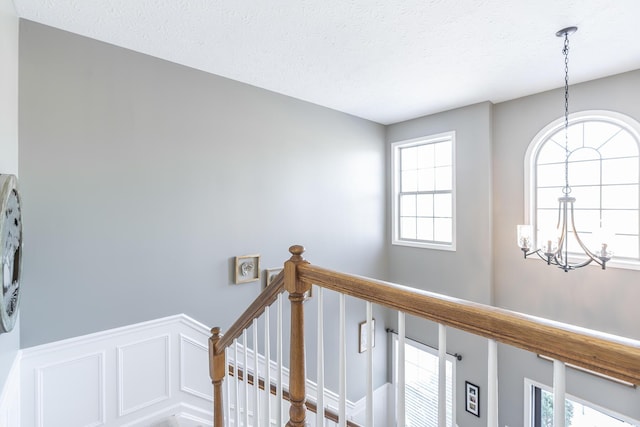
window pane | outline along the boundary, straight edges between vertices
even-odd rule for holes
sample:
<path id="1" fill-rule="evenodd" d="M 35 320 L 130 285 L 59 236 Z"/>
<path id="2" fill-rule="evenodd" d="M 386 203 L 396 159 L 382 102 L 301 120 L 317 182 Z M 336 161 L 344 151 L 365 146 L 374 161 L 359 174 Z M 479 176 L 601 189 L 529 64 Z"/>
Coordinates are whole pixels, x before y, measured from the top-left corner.
<path id="1" fill-rule="evenodd" d="M 537 185 L 540 187 L 545 187 L 562 185 L 564 182 L 564 177 L 565 171 L 564 164 L 560 163 L 554 163 L 556 164 L 540 165 L 538 166 L 536 175 Z"/>
<path id="2" fill-rule="evenodd" d="M 536 222 L 538 230 L 544 230 L 555 229 L 557 224 L 558 217 L 558 213 L 557 209 L 551 209 L 547 210 L 539 209 L 537 215 L 537 222 Z"/>
<path id="3" fill-rule="evenodd" d="M 540 208 L 546 208 L 557 209 L 558 205 L 558 198 L 562 196 L 561 188 L 539 188 L 537 192 L 537 206 Z"/>
<path id="4" fill-rule="evenodd" d="M 557 144 L 552 141 L 549 141 L 540 148 L 537 159 L 537 164 L 540 165 L 544 164 L 553 163 L 563 162 L 565 157 L 565 152 L 563 146 Z"/>
<path id="5" fill-rule="evenodd" d="M 435 166 L 447 166 L 452 165 L 452 146 L 450 141 L 443 142 L 434 144 L 435 153 Z"/>
<path id="6" fill-rule="evenodd" d="M 426 351 L 413 346 L 409 343 L 405 343 L 405 410 L 406 426 L 411 427 L 432 427 L 438 425 L 438 380 L 439 374 L 438 357 Z M 453 423 L 453 396 L 454 392 L 453 383 L 453 363 L 447 360 L 446 365 L 446 425 L 450 427 Z"/>
<path id="7" fill-rule="evenodd" d="M 434 225 L 433 218 L 417 218 L 417 239 L 421 240 L 430 241 L 434 241 L 434 229 L 433 231 Z"/>
<path id="8" fill-rule="evenodd" d="M 435 188 L 437 191 L 452 190 L 452 168 L 449 166 L 445 167 L 438 167 L 434 170 L 435 172 Z"/>
<path id="9" fill-rule="evenodd" d="M 434 218 L 434 240 L 442 242 L 452 242 L 452 220 L 443 218 Z"/>
<path id="10" fill-rule="evenodd" d="M 605 160 L 602 162 L 603 166 L 603 184 L 630 184 L 637 183 L 639 178 L 639 160 L 636 156 L 631 158 L 626 158 Z"/>
<path id="11" fill-rule="evenodd" d="M 426 195 L 417 195 L 417 216 L 422 217 L 433 217 L 433 195 L 430 194 Z"/>
<path id="12" fill-rule="evenodd" d="M 416 216 L 416 195 L 402 195 L 400 202 L 400 216 L 403 217 L 412 216 Z"/>
<path id="13" fill-rule="evenodd" d="M 572 191 L 570 196 L 576 198 L 575 204 L 576 209 L 599 209 L 601 201 L 600 198 L 600 194 L 601 186 L 589 186 L 587 187 L 572 187 Z"/>
<path id="14" fill-rule="evenodd" d="M 452 217 L 452 198 L 451 194 L 436 194 L 432 197 L 434 197 L 434 216 L 439 217 L 448 217 L 448 218 Z"/>
<path id="15" fill-rule="evenodd" d="M 638 238 L 633 236 L 625 236 L 615 235 L 610 249 L 614 252 L 614 257 L 629 258 L 636 258 L 640 257 L 638 245 Z"/>
<path id="16" fill-rule="evenodd" d="M 569 182 L 570 186 L 585 185 L 600 185 L 601 181 L 600 160 L 595 161 L 583 161 L 570 163 L 569 170 Z"/>
<path id="17" fill-rule="evenodd" d="M 434 191 L 435 187 L 435 172 L 433 168 L 428 168 L 426 169 L 422 169 L 418 170 L 417 174 L 418 180 L 418 184 L 417 191 Z"/>
<path id="18" fill-rule="evenodd" d="M 610 415 L 605 412 L 607 410 L 599 410 L 585 404 L 568 399 L 565 400 L 565 423 L 567 427 L 580 427 L 591 426 L 614 427 L 632 427 L 633 425 Z M 553 409 L 554 399 L 553 394 L 545 390 L 541 389 L 541 401 L 538 409 L 539 413 L 534 414 L 534 425 L 548 426 L 553 424 Z M 533 386 L 534 390 L 539 388 Z"/>
<path id="19" fill-rule="evenodd" d="M 595 209 L 589 210 L 575 209 L 574 215 L 575 223 L 577 229 L 579 233 L 591 232 L 592 231 L 601 228 L 600 219 L 600 209 Z"/>
<path id="20" fill-rule="evenodd" d="M 632 135 L 628 131 L 624 130 L 617 134 L 614 138 L 603 145 L 599 150 L 603 158 L 621 157 L 634 156 L 638 156 L 638 143 Z"/>
<path id="21" fill-rule="evenodd" d="M 578 123 L 569 126 L 568 131 L 568 150 L 573 151 L 583 146 L 583 142 L 584 128 L 583 123 Z M 559 134 L 559 140 L 562 141 L 562 145 L 564 148 L 564 128 L 558 132 Z"/>
<path id="22" fill-rule="evenodd" d="M 600 155 L 598 151 L 594 149 L 590 148 L 579 148 L 570 154 L 569 162 L 571 163 L 575 162 L 586 161 L 600 161 Z"/>
<path id="23" fill-rule="evenodd" d="M 401 192 L 410 192 L 417 191 L 417 173 L 416 169 L 411 171 L 406 171 L 402 172 L 401 179 Z"/>
<path id="24" fill-rule="evenodd" d="M 434 144 L 425 144 L 417 147 L 418 151 L 418 164 L 420 168 L 432 168 L 434 165 Z"/>
<path id="25" fill-rule="evenodd" d="M 585 134 L 584 139 L 585 146 L 597 149 L 613 137 L 620 131 L 620 127 L 613 124 L 601 121 L 590 121 L 584 123 Z"/>
<path id="26" fill-rule="evenodd" d="M 416 218 L 408 217 L 402 217 L 400 220 L 400 238 L 405 239 L 416 239 Z"/>
<path id="27" fill-rule="evenodd" d="M 603 203 L 607 208 L 620 209 L 638 209 L 638 185 L 613 185 L 611 186 L 606 186 L 602 188 L 603 197 Z"/>
<path id="28" fill-rule="evenodd" d="M 626 211 L 618 210 L 605 210 L 602 215 L 603 217 L 603 226 L 611 230 L 611 232 L 620 234 L 621 233 L 632 234 L 637 235 L 639 232 L 639 214 L 637 210 L 630 210 Z"/>
<path id="29" fill-rule="evenodd" d="M 418 168 L 418 147 L 411 147 L 409 148 L 405 148 L 401 149 L 401 170 L 403 171 L 410 170 L 414 170 Z"/>

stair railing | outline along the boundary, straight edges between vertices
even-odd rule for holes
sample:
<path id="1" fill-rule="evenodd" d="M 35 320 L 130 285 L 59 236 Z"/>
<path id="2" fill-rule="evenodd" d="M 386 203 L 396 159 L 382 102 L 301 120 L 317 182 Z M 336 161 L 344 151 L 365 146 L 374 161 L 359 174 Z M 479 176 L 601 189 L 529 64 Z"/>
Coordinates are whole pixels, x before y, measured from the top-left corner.
<path id="1" fill-rule="evenodd" d="M 640 341 L 625 338 L 486 305 L 395 284 L 334 271 L 310 264 L 302 258 L 303 246 L 293 246 L 289 249 L 292 255 L 273 285 L 269 286 L 252 304 L 223 337 L 219 328 L 213 328 L 210 343 L 210 373 L 214 388 L 214 427 L 223 427 L 222 383 L 226 373 L 225 350 L 278 295 L 285 290 L 289 293 L 291 309 L 290 372 L 289 384 L 291 407 L 287 427 L 304 427 L 306 420 L 305 388 L 304 317 L 303 303 L 313 284 L 322 288 L 367 301 L 367 320 L 371 322 L 371 303 L 398 311 L 401 334 L 404 335 L 404 315 L 408 314 L 438 323 L 440 334 L 439 342 L 441 347 L 446 347 L 445 327 L 452 327 L 489 339 L 489 359 L 488 426 L 497 427 L 497 342 L 536 353 L 554 361 L 554 395 L 555 403 L 554 426 L 564 427 L 564 368 L 567 364 L 640 386 Z M 371 393 L 367 392 L 367 412 L 373 405 Z M 347 425 L 342 409 L 340 425 Z M 444 418 L 440 415 L 440 426 L 444 425 Z M 372 418 L 367 414 L 368 426 Z M 447 348 L 440 348 L 441 355 Z M 369 329 L 369 344 L 372 337 Z"/>

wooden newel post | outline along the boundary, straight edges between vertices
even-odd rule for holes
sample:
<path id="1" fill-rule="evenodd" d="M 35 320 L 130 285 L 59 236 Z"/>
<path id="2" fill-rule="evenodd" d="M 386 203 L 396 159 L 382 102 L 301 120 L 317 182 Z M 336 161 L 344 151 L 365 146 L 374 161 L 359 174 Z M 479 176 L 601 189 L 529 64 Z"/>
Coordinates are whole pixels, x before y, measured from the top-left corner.
<path id="1" fill-rule="evenodd" d="M 304 427 L 306 423 L 306 397 L 305 384 L 306 380 L 305 357 L 304 328 L 304 313 L 303 304 L 306 298 L 305 293 L 310 289 L 310 285 L 300 282 L 297 277 L 297 265 L 306 262 L 302 256 L 305 247 L 298 245 L 294 245 L 289 248 L 291 259 L 285 262 L 284 271 L 285 288 L 288 293 L 291 307 L 290 365 L 289 391 L 290 395 L 290 418 L 286 427 Z"/>
<path id="2" fill-rule="evenodd" d="M 224 427 L 223 395 L 222 394 L 222 383 L 226 374 L 226 360 L 225 351 L 216 352 L 216 345 L 222 337 L 219 327 L 214 327 L 211 331 L 212 335 L 209 339 L 209 366 L 210 376 L 213 386 L 213 406 L 214 422 L 213 427 Z"/>

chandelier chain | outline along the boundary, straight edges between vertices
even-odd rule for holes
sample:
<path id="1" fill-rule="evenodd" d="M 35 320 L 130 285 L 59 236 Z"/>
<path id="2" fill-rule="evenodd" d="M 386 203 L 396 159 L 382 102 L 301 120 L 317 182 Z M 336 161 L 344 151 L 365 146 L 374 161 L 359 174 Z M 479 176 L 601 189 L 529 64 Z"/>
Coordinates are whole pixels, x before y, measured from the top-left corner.
<path id="1" fill-rule="evenodd" d="M 564 127 L 565 129 L 565 186 L 562 192 L 566 195 L 569 195 L 571 192 L 571 188 L 569 187 L 568 160 L 569 155 L 568 140 L 568 130 L 569 122 L 568 118 L 569 114 L 569 86 L 568 63 L 569 43 L 568 32 L 565 32 L 564 36 L 565 36 L 563 51 L 562 51 L 565 57 L 565 119 Z"/>

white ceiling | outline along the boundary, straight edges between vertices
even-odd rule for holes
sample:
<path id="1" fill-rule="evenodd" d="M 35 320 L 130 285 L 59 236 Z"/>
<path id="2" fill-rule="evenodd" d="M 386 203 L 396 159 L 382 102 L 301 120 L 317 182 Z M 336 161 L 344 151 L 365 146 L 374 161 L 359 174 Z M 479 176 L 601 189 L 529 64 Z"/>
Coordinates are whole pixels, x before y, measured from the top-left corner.
<path id="1" fill-rule="evenodd" d="M 432 113 L 488 100 L 498 102 L 562 86 L 565 81 L 561 39 L 554 36 L 557 30 L 572 24 L 580 28 L 571 38 L 570 80 L 575 83 L 640 68 L 640 1 L 636 0 L 212 0 L 13 0 L 19 15 L 24 18 L 338 110 L 384 124 L 389 124 Z"/>

